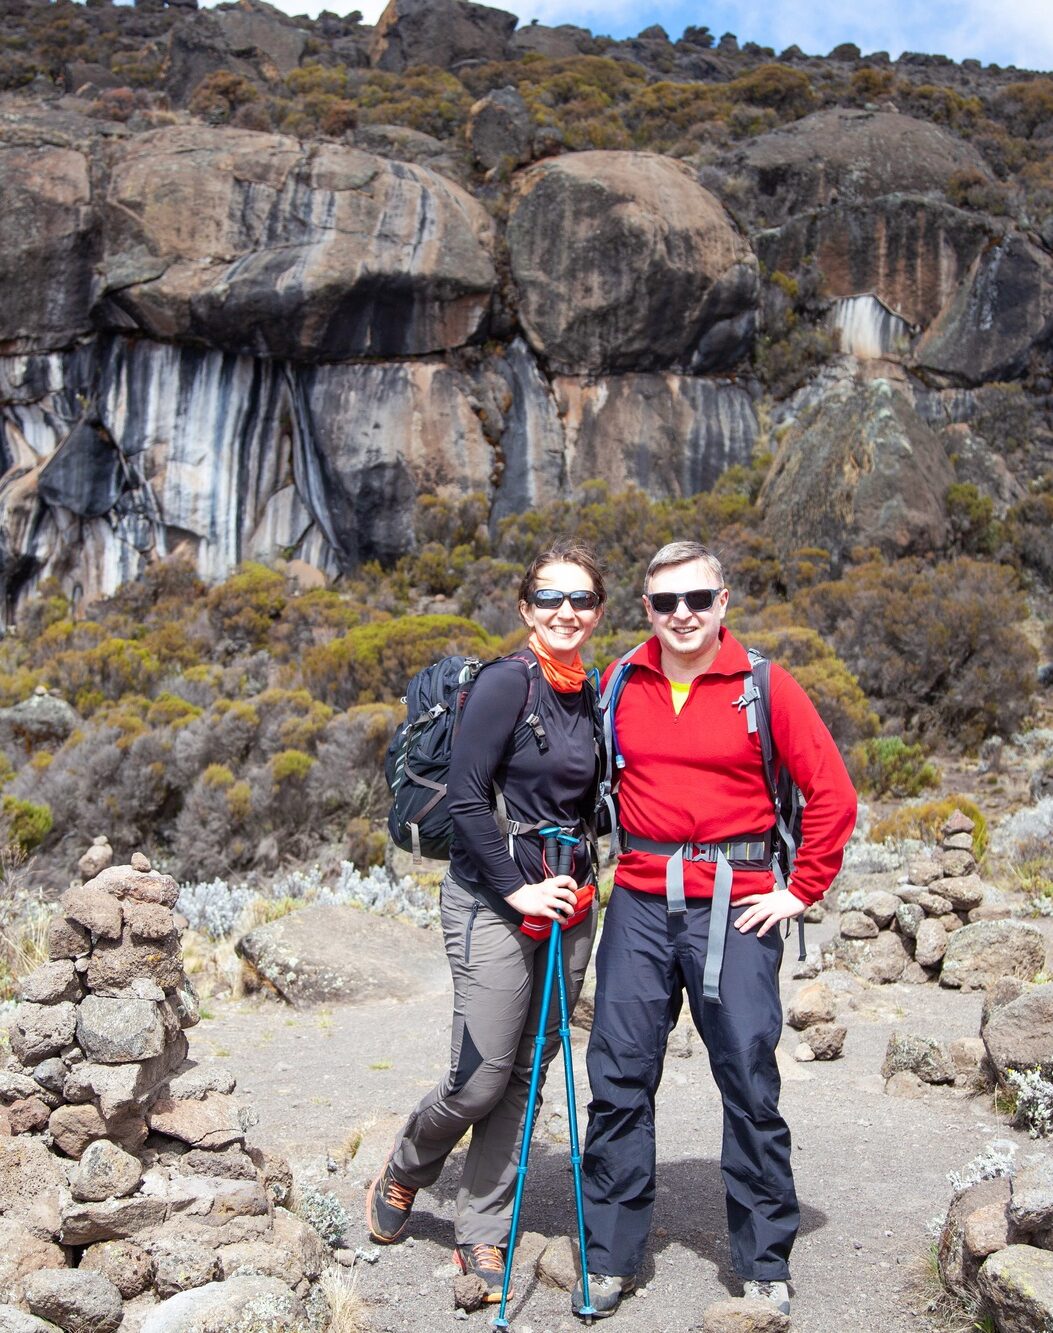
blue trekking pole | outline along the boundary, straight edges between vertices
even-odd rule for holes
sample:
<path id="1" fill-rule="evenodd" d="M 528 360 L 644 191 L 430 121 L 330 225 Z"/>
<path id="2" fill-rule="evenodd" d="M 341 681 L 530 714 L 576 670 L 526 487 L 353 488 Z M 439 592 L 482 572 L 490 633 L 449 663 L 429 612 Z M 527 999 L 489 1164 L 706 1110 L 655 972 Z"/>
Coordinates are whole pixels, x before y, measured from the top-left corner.
<path id="1" fill-rule="evenodd" d="M 576 1313 L 590 1326 L 596 1312 L 591 1303 L 589 1283 L 584 1219 L 581 1166 L 582 1160 L 579 1142 L 569 1023 L 569 1010 L 561 947 L 556 953 L 560 1022 L 559 1033 L 563 1052 L 571 1147 L 571 1156 L 582 1278 L 583 1303 Z M 560 834 L 560 873 L 564 873 L 562 863 L 565 855 L 568 874 L 573 861 L 574 850 L 578 840 L 570 835 Z"/>
<path id="2" fill-rule="evenodd" d="M 550 932 L 545 981 L 534 1051 L 520 1159 L 517 1168 L 517 1178 L 499 1312 L 492 1321 L 493 1328 L 506 1329 L 510 1327 L 506 1314 L 508 1294 L 511 1285 L 512 1263 L 516 1243 L 535 1115 L 551 997 L 557 975 L 560 1000 L 561 1040 L 565 1029 L 567 1033 L 564 1055 L 568 1081 L 568 1105 L 573 1106 L 573 1088 L 569 1046 L 569 1019 L 565 1017 L 567 1008 L 562 962 L 562 926 L 554 920 Z M 555 874 L 567 874 L 570 870 L 577 839 L 561 833 L 559 826 L 551 825 L 538 830 L 545 847 L 546 868 L 554 868 Z M 576 1202 L 578 1207 L 579 1243 L 584 1246 L 583 1216 L 580 1187 L 580 1155 L 575 1164 Z M 580 1312 L 584 1317 L 593 1315 L 587 1285 L 583 1288 L 585 1304 Z M 577 1150 L 576 1117 L 572 1111 L 572 1154 Z M 587 1280 L 585 1252 L 582 1247 L 582 1264 L 585 1284 Z"/>

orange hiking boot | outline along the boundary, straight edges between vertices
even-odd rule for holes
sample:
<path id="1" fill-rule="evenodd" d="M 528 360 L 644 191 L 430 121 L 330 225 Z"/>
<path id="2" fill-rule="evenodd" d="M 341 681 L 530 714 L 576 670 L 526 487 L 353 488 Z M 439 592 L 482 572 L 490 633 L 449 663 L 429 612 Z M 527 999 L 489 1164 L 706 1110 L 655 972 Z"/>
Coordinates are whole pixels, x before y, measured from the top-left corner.
<path id="1" fill-rule="evenodd" d="M 476 1244 L 456 1247 L 453 1253 L 453 1260 L 463 1273 L 477 1276 L 487 1288 L 483 1303 L 500 1303 L 505 1276 L 506 1252 L 504 1248 L 489 1244 Z M 513 1295 L 511 1285 L 508 1295 L 510 1300 Z"/>
<path id="2" fill-rule="evenodd" d="M 378 1243 L 394 1243 L 400 1239 L 408 1223 L 417 1189 L 405 1186 L 396 1180 L 392 1173 L 389 1159 L 368 1190 L 366 1201 L 366 1220 L 371 1238 Z"/>

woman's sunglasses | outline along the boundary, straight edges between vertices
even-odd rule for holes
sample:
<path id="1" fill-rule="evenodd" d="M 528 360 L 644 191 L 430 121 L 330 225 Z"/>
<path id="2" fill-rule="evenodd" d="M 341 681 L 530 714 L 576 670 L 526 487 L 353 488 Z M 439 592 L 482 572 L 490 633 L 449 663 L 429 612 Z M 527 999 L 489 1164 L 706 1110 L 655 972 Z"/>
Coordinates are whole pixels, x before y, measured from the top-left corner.
<path id="1" fill-rule="evenodd" d="M 562 606 L 565 599 L 569 601 L 572 608 L 577 611 L 595 610 L 600 604 L 600 597 L 596 592 L 589 590 L 577 590 L 566 593 L 557 589 L 542 588 L 536 590 L 528 600 L 538 609 L 555 610 Z"/>
<path id="2" fill-rule="evenodd" d="M 723 589 L 697 589 L 684 592 L 671 592 L 645 593 L 644 595 L 655 613 L 661 615 L 669 615 L 675 612 L 680 601 L 684 601 L 689 610 L 696 613 L 709 610 Z"/>

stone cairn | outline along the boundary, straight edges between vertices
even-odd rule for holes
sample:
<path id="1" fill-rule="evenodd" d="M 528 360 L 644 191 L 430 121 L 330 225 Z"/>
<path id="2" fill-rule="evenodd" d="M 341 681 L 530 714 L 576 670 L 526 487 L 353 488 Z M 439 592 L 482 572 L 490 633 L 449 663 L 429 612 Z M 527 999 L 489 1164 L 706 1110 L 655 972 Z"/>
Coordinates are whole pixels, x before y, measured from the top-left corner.
<path id="1" fill-rule="evenodd" d="M 1032 925 L 1009 919 L 1009 908 L 995 901 L 979 876 L 972 848 L 973 821 L 957 810 L 943 826 L 941 847 L 911 860 L 907 868 L 908 882 L 890 890 L 848 893 L 842 897 L 838 934 L 822 948 L 822 966 L 847 969 L 872 983 L 937 981 L 946 988 L 984 989 L 1005 974 L 1028 981 L 1043 969 L 1045 953 L 1042 934 Z"/>
<path id="2" fill-rule="evenodd" d="M 112 866 L 110 847 L 98 838 L 80 864 L 93 878 L 66 891 L 46 936 L 49 959 L 23 980 L 20 1006 L 10 1030 L 11 1056 L 0 1071 L 0 1333 L 62 1329 L 71 1333 L 188 1333 L 203 1328 L 303 1329 L 328 1327 L 328 1307 L 318 1282 L 332 1259 L 318 1232 L 285 1208 L 293 1183 L 287 1163 L 244 1142 L 255 1115 L 237 1104 L 230 1073 L 189 1061 L 186 1030 L 200 1020 L 196 996 L 182 966 L 179 934 L 173 912 L 179 886 L 137 853 L 129 865 Z"/>
<path id="3" fill-rule="evenodd" d="M 1053 1328 L 1053 1159 L 1044 1142 L 1039 1150 L 1026 1156 L 1018 1170 L 1006 1159 L 1006 1172 L 989 1179 L 990 1170 L 967 1170 L 941 1228 L 937 1251 L 940 1272 L 946 1286 L 970 1305 L 991 1316 L 997 1329 L 1025 1333 Z M 1009 1071 L 1036 1071 L 1048 1082 L 1053 1079 L 1053 983 L 1031 984 L 1006 976 L 987 989 L 979 1028 L 986 1075 L 1003 1090 L 1010 1091 Z"/>

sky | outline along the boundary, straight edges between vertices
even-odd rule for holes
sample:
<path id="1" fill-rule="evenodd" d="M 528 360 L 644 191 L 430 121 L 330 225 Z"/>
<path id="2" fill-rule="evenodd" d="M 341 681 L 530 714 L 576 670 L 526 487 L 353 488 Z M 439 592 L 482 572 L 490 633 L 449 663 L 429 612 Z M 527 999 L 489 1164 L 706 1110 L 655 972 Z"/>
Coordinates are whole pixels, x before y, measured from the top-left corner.
<path id="1" fill-rule="evenodd" d="M 855 42 L 864 53 L 885 49 L 895 59 L 905 50 L 944 54 L 956 60 L 974 58 L 986 63 L 1053 71 L 1053 0 L 890 0 L 756 0 L 702 4 L 685 0 L 503 0 L 495 6 L 517 14 L 524 25 L 534 18 L 545 24 L 573 23 L 589 29 L 594 35 L 631 36 L 654 24 L 661 24 L 675 41 L 687 25 L 705 25 L 718 37 L 725 32 L 735 32 L 740 42 L 751 40 L 778 52 L 793 44 L 809 54 L 824 55 L 841 42 Z M 385 6 L 385 0 L 269 0 L 287 13 L 315 16 L 324 8 L 342 15 L 358 8 L 366 22 L 374 22 Z"/>

